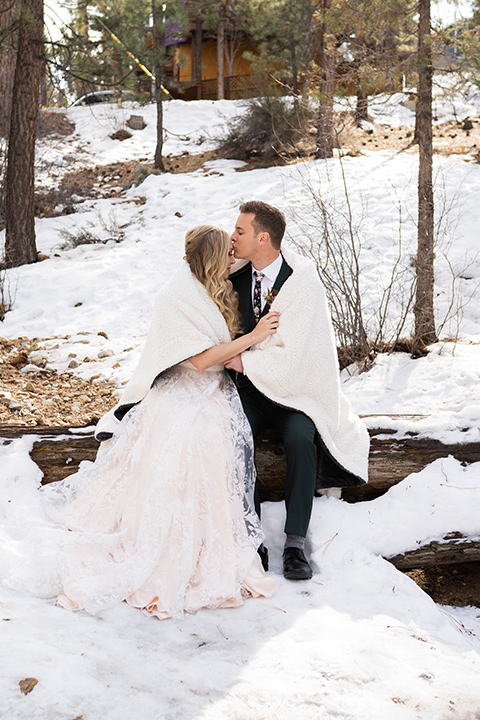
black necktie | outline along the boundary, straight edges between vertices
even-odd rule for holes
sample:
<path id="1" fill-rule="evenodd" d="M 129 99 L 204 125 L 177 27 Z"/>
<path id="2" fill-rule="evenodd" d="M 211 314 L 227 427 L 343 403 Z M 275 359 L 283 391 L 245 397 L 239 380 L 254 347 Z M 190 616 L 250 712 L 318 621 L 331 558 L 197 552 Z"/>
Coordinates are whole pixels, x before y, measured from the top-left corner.
<path id="1" fill-rule="evenodd" d="M 253 274 L 255 277 L 255 282 L 253 296 L 253 307 L 255 319 L 256 324 L 259 321 L 262 309 L 261 304 L 261 282 L 265 275 L 254 270 Z"/>

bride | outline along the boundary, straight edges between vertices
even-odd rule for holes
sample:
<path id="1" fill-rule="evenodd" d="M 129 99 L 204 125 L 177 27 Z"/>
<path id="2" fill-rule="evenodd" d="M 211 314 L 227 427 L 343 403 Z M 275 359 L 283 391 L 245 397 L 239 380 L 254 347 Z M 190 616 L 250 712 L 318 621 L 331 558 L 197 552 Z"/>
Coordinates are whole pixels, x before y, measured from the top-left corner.
<path id="1" fill-rule="evenodd" d="M 278 583 L 264 573 L 257 550 L 264 537 L 253 504 L 255 472 L 251 431 L 235 389 L 222 363 L 277 331 L 278 313 L 269 313 L 250 334 L 232 341 L 238 326 L 237 301 L 227 274 L 234 261 L 228 232 L 206 224 L 187 232 L 184 263 L 157 295 L 153 322 L 137 370 L 122 395 L 120 405 L 101 420 L 97 435 L 106 442 L 96 461 L 61 483 L 48 485 L 41 491 L 48 506 L 60 506 L 59 519 L 64 530 L 58 560 L 61 589 L 56 602 L 65 608 L 95 613 L 122 600 L 161 619 L 208 607 L 238 607 L 246 597 L 272 597 Z"/>

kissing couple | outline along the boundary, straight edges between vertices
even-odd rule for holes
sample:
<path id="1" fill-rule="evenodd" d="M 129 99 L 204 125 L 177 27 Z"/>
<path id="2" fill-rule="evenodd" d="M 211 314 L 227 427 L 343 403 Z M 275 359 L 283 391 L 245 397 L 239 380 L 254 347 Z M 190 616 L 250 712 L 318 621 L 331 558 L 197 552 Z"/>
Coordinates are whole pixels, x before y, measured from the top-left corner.
<path id="1" fill-rule="evenodd" d="M 286 224 L 282 211 L 259 200 L 243 203 L 232 235 L 212 225 L 199 225 L 186 233 L 184 262 L 156 295 L 152 324 L 137 368 L 124 390 L 117 406 L 99 421 L 95 434 L 101 445 L 96 461 L 45 492 L 64 493 L 61 522 L 65 531 L 58 553 L 58 604 L 72 610 L 84 609 L 93 614 L 121 600 L 157 618 L 176 617 L 204 608 L 241 606 L 247 597 L 272 597 L 279 581 L 267 573 L 269 556 L 263 542 L 254 459 L 254 437 L 271 427 L 282 437 L 286 457 L 284 578 L 307 581 L 313 574 L 304 548 L 315 491 L 363 484 L 367 480 L 368 432 L 341 392 L 335 341 L 322 283 L 313 262 L 281 246 Z"/>

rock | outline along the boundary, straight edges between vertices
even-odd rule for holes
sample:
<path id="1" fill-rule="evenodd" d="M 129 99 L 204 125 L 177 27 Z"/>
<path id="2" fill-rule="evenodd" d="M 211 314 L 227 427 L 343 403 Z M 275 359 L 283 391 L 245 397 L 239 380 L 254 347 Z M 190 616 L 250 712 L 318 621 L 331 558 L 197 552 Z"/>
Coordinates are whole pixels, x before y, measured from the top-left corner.
<path id="1" fill-rule="evenodd" d="M 182 213 L 181 213 L 178 211 L 176 211 L 175 214 L 175 216 L 180 218 L 183 217 Z"/>
<path id="2" fill-rule="evenodd" d="M 108 339 L 108 337 L 107 333 L 103 331 L 99 331 L 97 334 L 99 336 L 101 336 L 105 338 L 106 339 Z"/>
<path id="3" fill-rule="evenodd" d="M 49 256 L 45 254 L 39 253 L 37 255 L 37 259 L 39 262 L 44 261 L 50 258 L 49 257 Z"/>
<path id="4" fill-rule="evenodd" d="M 16 411 L 21 410 L 22 406 L 21 403 L 14 399 L 11 399 L 8 406 L 10 411 Z"/>
<path id="5" fill-rule="evenodd" d="M 38 684 L 38 680 L 35 678 L 26 678 L 20 681 L 19 680 L 19 685 L 21 692 L 25 695 L 29 694 L 34 688 Z"/>
<path id="6" fill-rule="evenodd" d="M 36 366 L 41 368 L 45 368 L 47 363 L 47 359 L 45 356 L 38 354 L 33 353 L 29 355 L 29 359 L 30 363 Z"/>
<path id="7" fill-rule="evenodd" d="M 122 141 L 128 139 L 132 137 L 132 134 L 128 132 L 128 131 L 124 129 L 120 129 L 109 136 L 112 140 L 117 140 Z"/>
<path id="8" fill-rule="evenodd" d="M 68 365 L 69 370 L 70 369 L 74 369 L 78 367 L 79 367 L 79 363 L 74 359 L 72 359 Z"/>
<path id="9" fill-rule="evenodd" d="M 25 388 L 26 391 L 31 392 L 35 392 L 35 388 L 33 384 L 31 382 L 27 382 Z"/>
<path id="10" fill-rule="evenodd" d="M 143 130 L 147 125 L 144 120 L 143 116 L 134 114 L 132 114 L 127 121 L 126 124 L 128 127 L 134 130 Z"/>
<path id="11" fill-rule="evenodd" d="M 26 353 L 19 353 L 7 359 L 10 365 L 17 366 L 23 363 L 27 363 L 28 357 Z"/>
<path id="12" fill-rule="evenodd" d="M 76 358 L 77 356 L 77 354 L 72 352 L 73 353 L 69 353 L 68 357 L 72 358 Z"/>
<path id="13" fill-rule="evenodd" d="M 113 356 L 113 351 L 109 350 L 100 350 L 97 356 L 100 359 Z"/>
<path id="14" fill-rule="evenodd" d="M 473 128 L 473 123 L 468 116 L 463 121 L 462 130 L 467 131 L 472 130 Z"/>

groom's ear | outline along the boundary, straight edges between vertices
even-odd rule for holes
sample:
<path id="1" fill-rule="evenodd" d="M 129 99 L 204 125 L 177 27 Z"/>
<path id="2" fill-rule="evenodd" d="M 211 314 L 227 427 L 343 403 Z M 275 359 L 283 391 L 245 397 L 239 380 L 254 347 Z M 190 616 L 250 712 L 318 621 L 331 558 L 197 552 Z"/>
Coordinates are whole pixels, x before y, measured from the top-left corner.
<path id="1" fill-rule="evenodd" d="M 260 245 L 265 245 L 269 243 L 270 243 L 270 234 L 266 231 L 262 231 L 259 235 L 259 236 L 258 240 Z"/>

